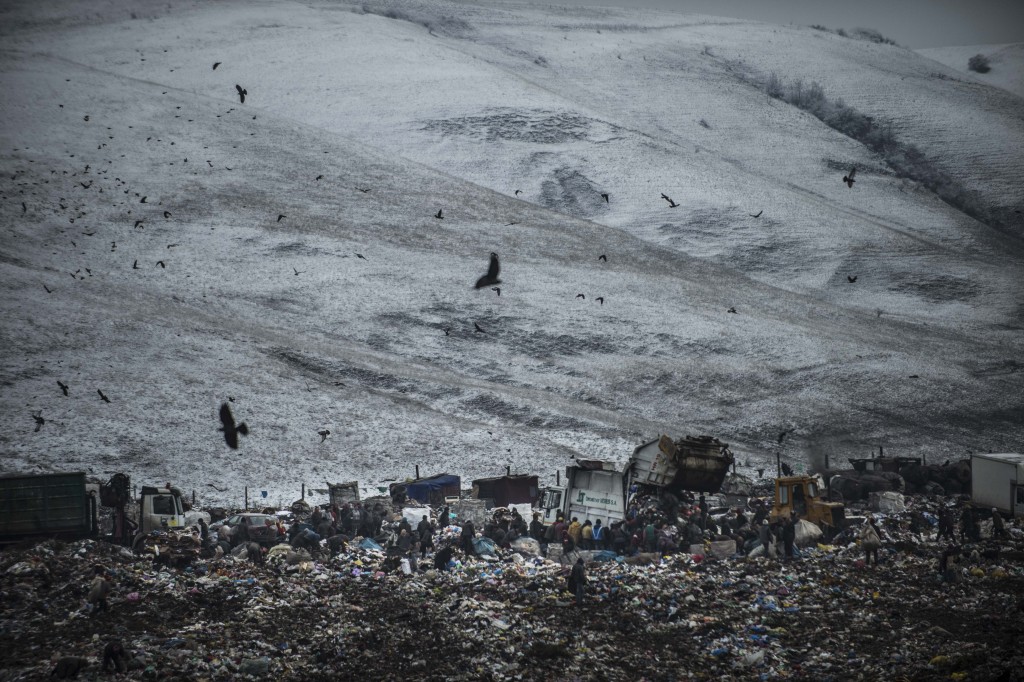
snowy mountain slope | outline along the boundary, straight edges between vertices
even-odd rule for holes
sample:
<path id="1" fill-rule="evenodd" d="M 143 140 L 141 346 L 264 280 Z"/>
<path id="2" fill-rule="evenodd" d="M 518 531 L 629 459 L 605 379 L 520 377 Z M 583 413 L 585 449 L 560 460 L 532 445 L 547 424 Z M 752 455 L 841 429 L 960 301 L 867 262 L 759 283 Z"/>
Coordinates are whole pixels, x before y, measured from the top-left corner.
<path id="1" fill-rule="evenodd" d="M 694 31 L 721 31 L 721 42 L 739 42 L 753 24 L 641 12 L 616 29 L 613 11 L 499 8 L 450 5 L 417 5 L 413 22 L 354 11 L 347 5 L 131 5 L 147 18 L 128 20 L 126 6 L 111 3 L 72 21 L 25 5 L 6 17 L 9 48 L 0 55 L 1 104 L 3 353 L 3 462 L 5 470 L 81 467 L 105 476 L 124 469 L 138 480 L 176 480 L 214 500 L 238 501 L 244 484 L 289 501 L 301 483 L 358 478 L 370 487 L 381 479 L 448 470 L 470 477 L 499 474 L 505 465 L 547 475 L 576 456 L 624 458 L 634 444 L 661 431 L 714 434 L 736 444 L 743 461 L 766 462 L 778 430 L 795 426 L 794 447 L 837 438 L 855 455 L 874 445 L 940 458 L 975 448 L 1010 448 L 1021 436 L 1019 245 L 890 176 L 862 147 L 729 76 L 730 62 L 702 59 L 677 45 Z M 584 70 L 599 36 L 611 32 L 625 45 L 644 41 L 625 69 Z M 216 430 L 216 409 L 230 395 L 235 415 L 253 428 L 238 452 L 228 451 Z M 502 294 L 471 289 L 492 250 L 502 255 Z M 672 72 L 699 97 L 653 92 L 638 108 L 635 96 Z M 866 164 L 854 191 L 841 184 L 829 160 Z M 236 81 L 250 91 L 244 106 L 233 96 Z M 37 433 L 30 415 L 39 409 L 48 421 Z M 670 210 L 661 191 L 683 205 Z"/>
<path id="2" fill-rule="evenodd" d="M 1013 44 L 959 46 L 919 49 L 917 53 L 960 73 L 962 77 L 965 73 L 972 80 L 1002 88 L 1020 97 L 1024 97 L 1024 43 L 1011 43 Z M 976 54 L 985 55 L 989 59 L 991 70 L 986 73 L 979 73 L 968 69 L 968 61 Z"/>

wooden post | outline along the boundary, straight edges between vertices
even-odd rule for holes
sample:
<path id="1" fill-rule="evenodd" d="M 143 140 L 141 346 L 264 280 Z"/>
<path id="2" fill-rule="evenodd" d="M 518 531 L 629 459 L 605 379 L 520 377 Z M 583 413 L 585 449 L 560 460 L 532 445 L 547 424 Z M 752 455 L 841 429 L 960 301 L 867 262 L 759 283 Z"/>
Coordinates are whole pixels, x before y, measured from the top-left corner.
<path id="1" fill-rule="evenodd" d="M 302 482 L 301 497 L 300 499 L 304 501 L 305 495 L 305 484 L 303 483 Z"/>
<path id="2" fill-rule="evenodd" d="M 560 486 L 560 471 L 558 470 L 556 470 L 556 486 Z"/>
<path id="3" fill-rule="evenodd" d="M 195 507 L 196 503 L 196 494 L 194 488 L 192 491 L 192 506 Z"/>
<path id="4" fill-rule="evenodd" d="M 420 477 L 419 464 L 415 465 L 415 480 L 419 480 Z"/>
<path id="5" fill-rule="evenodd" d="M 245 511 L 248 511 L 249 507 L 249 503 L 248 488 L 249 487 L 245 486 L 244 491 L 244 505 Z"/>
<path id="6" fill-rule="evenodd" d="M 506 476 L 510 476 L 510 469 L 511 469 L 510 465 L 507 465 L 506 468 Z"/>

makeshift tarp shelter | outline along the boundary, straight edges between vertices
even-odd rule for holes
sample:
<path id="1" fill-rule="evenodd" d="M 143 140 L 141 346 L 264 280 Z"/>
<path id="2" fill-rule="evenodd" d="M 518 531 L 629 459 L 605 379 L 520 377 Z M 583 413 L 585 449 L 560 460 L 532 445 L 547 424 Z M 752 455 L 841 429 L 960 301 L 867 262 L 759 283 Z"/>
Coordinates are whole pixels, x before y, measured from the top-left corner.
<path id="1" fill-rule="evenodd" d="M 498 477 L 473 480 L 473 497 L 480 499 L 491 499 L 495 507 L 506 507 L 511 504 L 524 503 L 532 505 L 537 501 L 539 494 L 538 475 L 510 475 Z"/>
<path id="2" fill-rule="evenodd" d="M 460 496 L 461 477 L 447 474 L 442 474 L 433 477 L 423 478 L 408 482 L 392 484 L 390 488 L 392 496 L 400 486 L 405 487 L 406 498 L 433 505 L 443 505 L 445 496 Z"/>

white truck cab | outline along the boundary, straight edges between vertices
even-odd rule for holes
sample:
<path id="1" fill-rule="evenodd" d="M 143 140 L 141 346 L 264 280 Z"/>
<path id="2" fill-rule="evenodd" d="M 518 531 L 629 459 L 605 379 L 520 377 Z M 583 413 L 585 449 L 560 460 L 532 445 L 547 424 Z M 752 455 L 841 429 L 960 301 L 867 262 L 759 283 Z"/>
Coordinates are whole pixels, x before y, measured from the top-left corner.
<path id="1" fill-rule="evenodd" d="M 147 486 L 141 488 L 139 530 L 143 533 L 147 533 L 153 530 L 162 530 L 178 528 L 182 528 L 186 526 L 183 504 L 180 491 L 175 488 L 162 488 Z"/>

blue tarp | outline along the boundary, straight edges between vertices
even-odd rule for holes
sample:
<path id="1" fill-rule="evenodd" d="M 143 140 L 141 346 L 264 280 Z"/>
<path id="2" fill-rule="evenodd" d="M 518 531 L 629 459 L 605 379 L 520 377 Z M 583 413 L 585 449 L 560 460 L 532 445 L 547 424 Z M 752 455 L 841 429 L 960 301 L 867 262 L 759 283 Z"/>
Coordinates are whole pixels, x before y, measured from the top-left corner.
<path id="1" fill-rule="evenodd" d="M 416 480 L 406 484 L 406 493 L 408 498 L 424 503 L 430 503 L 432 497 L 443 499 L 446 490 L 453 495 L 458 495 L 461 483 L 460 477 L 452 475 L 440 475 L 435 477 Z"/>

